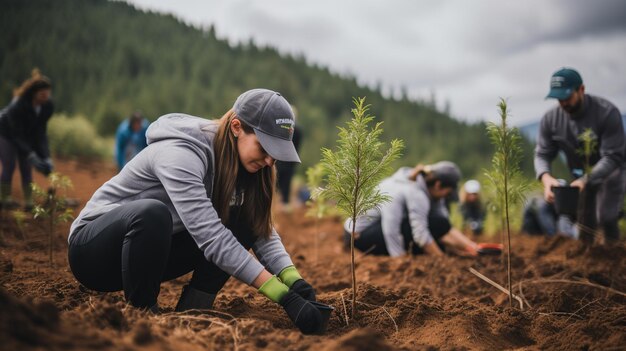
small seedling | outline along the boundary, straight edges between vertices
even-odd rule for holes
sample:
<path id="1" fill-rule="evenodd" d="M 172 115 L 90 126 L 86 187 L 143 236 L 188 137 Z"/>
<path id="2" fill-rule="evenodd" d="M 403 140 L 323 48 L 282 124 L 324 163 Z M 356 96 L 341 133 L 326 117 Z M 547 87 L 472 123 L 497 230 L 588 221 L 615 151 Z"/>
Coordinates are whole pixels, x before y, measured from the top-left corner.
<path id="1" fill-rule="evenodd" d="M 525 194 L 530 189 L 530 182 L 523 177 L 520 168 L 520 162 L 522 157 L 521 138 L 519 131 L 515 128 L 509 127 L 508 122 L 509 113 L 506 101 L 502 98 L 499 104 L 500 124 L 488 123 L 487 127 L 487 131 L 492 143 L 495 147 L 495 152 L 492 158 L 492 169 L 484 172 L 494 189 L 500 206 L 501 217 L 506 228 L 507 240 L 507 275 L 510 307 L 512 306 L 511 255 L 511 247 L 510 210 L 511 206 L 524 200 Z"/>
<path id="2" fill-rule="evenodd" d="M 355 267 L 354 242 L 355 236 L 355 220 L 360 216 L 390 199 L 387 195 L 380 193 L 377 186 L 380 181 L 391 172 L 391 163 L 399 157 L 403 148 L 403 141 L 396 139 L 392 140 L 390 147 L 386 152 L 382 151 L 384 143 L 379 140 L 383 130 L 379 121 L 370 131 L 369 124 L 375 117 L 368 114 L 369 106 L 365 104 L 365 98 L 353 98 L 355 107 L 351 110 L 354 116 L 348 123 L 345 128 L 339 127 L 339 134 L 338 145 L 335 151 L 326 148 L 322 149 L 323 158 L 321 162 L 326 176 L 326 186 L 313 192 L 313 196 L 324 196 L 328 199 L 336 201 L 338 210 L 346 216 L 352 219 L 351 240 L 350 250 L 351 254 L 352 289 L 352 318 L 356 312 L 356 295 L 357 291 Z"/>
<path id="3" fill-rule="evenodd" d="M 14 219 L 19 232 L 23 240 L 26 238 L 24 229 L 27 216 L 26 212 L 20 210 L 16 210 L 11 212 Z"/>
<path id="4" fill-rule="evenodd" d="M 595 230 L 595 218 L 593 218 L 594 214 L 586 205 L 588 198 L 591 194 L 589 189 L 586 187 L 581 191 L 577 216 L 578 218 L 578 225 L 582 241 L 588 244 L 592 242 Z M 591 128 L 587 128 L 578 136 L 578 140 L 582 143 L 582 147 L 576 152 L 583 157 L 583 177 L 586 179 L 592 171 L 591 156 L 596 152 L 597 144 L 596 136 Z"/>
<path id="5" fill-rule="evenodd" d="M 52 252 L 53 250 L 55 229 L 57 224 L 69 221 L 73 218 L 73 210 L 67 206 L 67 199 L 64 194 L 67 189 L 72 187 L 72 183 L 69 177 L 56 173 L 51 173 L 48 178 L 50 184 L 46 192 L 36 184 L 32 183 L 31 185 L 36 202 L 36 204 L 33 209 L 34 218 L 45 220 L 46 229 L 48 236 L 48 243 L 49 265 L 53 266 Z"/>

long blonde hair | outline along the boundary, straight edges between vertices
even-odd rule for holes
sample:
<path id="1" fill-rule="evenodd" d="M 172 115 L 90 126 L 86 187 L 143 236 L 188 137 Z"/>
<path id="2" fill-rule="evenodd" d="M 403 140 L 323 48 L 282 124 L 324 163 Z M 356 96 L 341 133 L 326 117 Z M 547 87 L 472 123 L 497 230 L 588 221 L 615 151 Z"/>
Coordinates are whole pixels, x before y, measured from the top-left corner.
<path id="1" fill-rule="evenodd" d="M 229 221 L 231 200 L 238 188 L 243 191 L 244 196 L 240 216 L 258 237 L 268 238 L 272 231 L 273 223 L 271 215 L 271 207 L 275 186 L 276 177 L 274 167 L 264 167 L 255 173 L 249 173 L 241 166 L 235 138 L 230 130 L 232 120 L 238 118 L 231 108 L 219 121 L 219 126 L 214 144 L 215 162 L 215 179 L 212 192 L 212 200 L 215 208 L 223 224 L 227 225 Z M 255 132 L 252 128 L 240 120 L 245 133 Z"/>

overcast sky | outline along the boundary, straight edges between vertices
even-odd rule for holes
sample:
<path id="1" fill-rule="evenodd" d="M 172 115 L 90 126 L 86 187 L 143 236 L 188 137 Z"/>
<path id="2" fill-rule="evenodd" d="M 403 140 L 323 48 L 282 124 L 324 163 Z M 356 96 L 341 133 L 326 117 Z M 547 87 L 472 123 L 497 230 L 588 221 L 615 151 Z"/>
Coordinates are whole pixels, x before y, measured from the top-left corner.
<path id="1" fill-rule="evenodd" d="M 406 87 L 411 97 L 429 99 L 433 90 L 440 108 L 449 100 L 453 117 L 469 121 L 497 119 L 496 105 L 499 97 L 508 98 L 514 124 L 522 124 L 539 119 L 556 101 L 543 99 L 547 93 L 551 74 L 562 66 L 576 67 L 582 75 L 587 92 L 607 98 L 617 106 L 622 113 L 626 113 L 626 0 L 537 0 L 515 1 L 491 0 L 386 0 L 322 0 L 306 1 L 284 0 L 130 0 L 139 8 L 171 13 L 188 23 L 204 27 L 214 25 L 217 35 L 234 43 L 252 38 L 258 44 L 272 46 L 285 53 L 303 54 L 309 60 L 329 67 L 332 71 L 356 76 L 359 82 L 373 86 L 379 81 L 388 93 L 393 88 L 398 94 L 402 86 Z"/>

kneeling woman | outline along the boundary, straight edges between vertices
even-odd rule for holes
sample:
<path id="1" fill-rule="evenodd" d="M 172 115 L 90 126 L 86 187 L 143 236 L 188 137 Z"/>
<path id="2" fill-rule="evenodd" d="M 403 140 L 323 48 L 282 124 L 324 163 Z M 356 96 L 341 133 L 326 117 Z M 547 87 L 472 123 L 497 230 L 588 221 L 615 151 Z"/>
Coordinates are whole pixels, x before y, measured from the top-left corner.
<path id="1" fill-rule="evenodd" d="M 301 162 L 292 142 L 294 119 L 290 104 L 278 93 L 264 89 L 253 89 L 239 96 L 234 105 L 221 119 L 213 121 L 182 114 L 169 114 L 161 117 L 147 129 L 148 146 L 134 158 L 114 177 L 98 189 L 72 225 L 69 237 L 69 261 L 71 269 L 77 280 L 88 288 L 99 291 L 124 291 L 125 298 L 133 306 L 156 311 L 161 282 L 172 279 L 194 271 L 189 284 L 184 288 L 175 310 L 210 309 L 216 296 L 231 275 L 256 288 L 271 300 L 281 304 L 293 322 L 304 333 L 315 332 L 321 322 L 320 312 L 308 301 L 315 301 L 315 291 L 298 273 L 273 226 L 270 211 L 275 184 L 274 161 L 279 160 L 289 162 Z M 252 247 L 258 262 L 249 251 Z"/>
<path id="2" fill-rule="evenodd" d="M 477 245 L 456 229 L 451 227 L 448 210 L 445 203 L 445 199 L 456 194 L 457 184 L 461 177 L 460 169 L 453 163 L 446 160 L 430 165 L 419 165 L 413 168 L 403 167 L 390 177 L 383 180 L 379 185 L 380 191 L 390 196 L 391 201 L 381 205 L 380 209 L 373 209 L 355 221 L 355 247 L 362 251 L 377 255 L 402 256 L 410 250 L 412 254 L 443 255 L 444 245 L 463 255 L 476 255 Z M 352 220 L 345 221 L 345 241 L 349 243 L 352 226 Z"/>

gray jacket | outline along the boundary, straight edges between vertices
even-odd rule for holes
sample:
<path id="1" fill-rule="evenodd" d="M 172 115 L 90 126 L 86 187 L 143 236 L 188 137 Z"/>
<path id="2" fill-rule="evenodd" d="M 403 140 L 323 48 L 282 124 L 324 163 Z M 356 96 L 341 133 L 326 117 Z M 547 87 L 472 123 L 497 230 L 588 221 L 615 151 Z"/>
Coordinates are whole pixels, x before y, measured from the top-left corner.
<path id="1" fill-rule="evenodd" d="M 563 151 L 566 157 L 568 165 L 574 177 L 581 177 L 584 168 L 583 157 L 578 153 L 582 146 L 577 137 L 590 127 L 597 138 L 598 145 L 590 160 L 590 164 L 594 166 L 588 177 L 590 184 L 599 184 L 616 169 L 625 167 L 626 151 L 626 145 L 624 129 L 620 113 L 616 107 L 608 101 L 599 97 L 589 95 L 585 95 L 582 110 L 572 116 L 559 106 L 557 106 L 546 113 L 541 121 L 535 152 L 534 165 L 538 179 L 545 173 L 551 173 L 551 161 L 555 158 L 559 151 Z"/>
<path id="2" fill-rule="evenodd" d="M 139 199 L 156 199 L 162 201 L 168 207 L 173 219 L 173 233 L 187 230 L 203 253 L 207 260 L 214 263 L 225 272 L 248 284 L 252 283 L 265 266 L 272 274 L 277 274 L 292 263 L 275 229 L 268 239 L 259 238 L 253 246 L 258 261 L 239 243 L 229 229 L 222 224 L 211 201 L 214 173 L 213 141 L 218 127 L 217 122 L 183 114 L 169 114 L 161 117 L 151 125 L 147 131 L 148 146 L 128 163 L 119 174 L 112 178 L 97 190 L 73 223 L 70 230 L 70 236 L 83 226 L 103 214 L 118 206 Z"/>
<path id="3" fill-rule="evenodd" d="M 425 181 L 421 175 L 414 181 L 409 179 L 411 167 L 402 167 L 390 177 L 383 180 L 379 185 L 379 191 L 391 197 L 391 201 L 381 205 L 379 209 L 372 209 L 363 216 L 357 218 L 354 229 L 358 234 L 380 219 L 387 250 L 391 256 L 400 256 L 406 254 L 403 236 L 401 232 L 402 221 L 408 216 L 412 232 L 413 241 L 422 248 L 434 241 L 433 237 L 428 228 L 428 216 L 431 211 L 440 213 L 447 217 L 449 215 L 443 199 L 437 200 L 431 200 Z M 352 229 L 352 222 L 349 218 L 344 224 L 344 229 L 350 233 Z"/>

